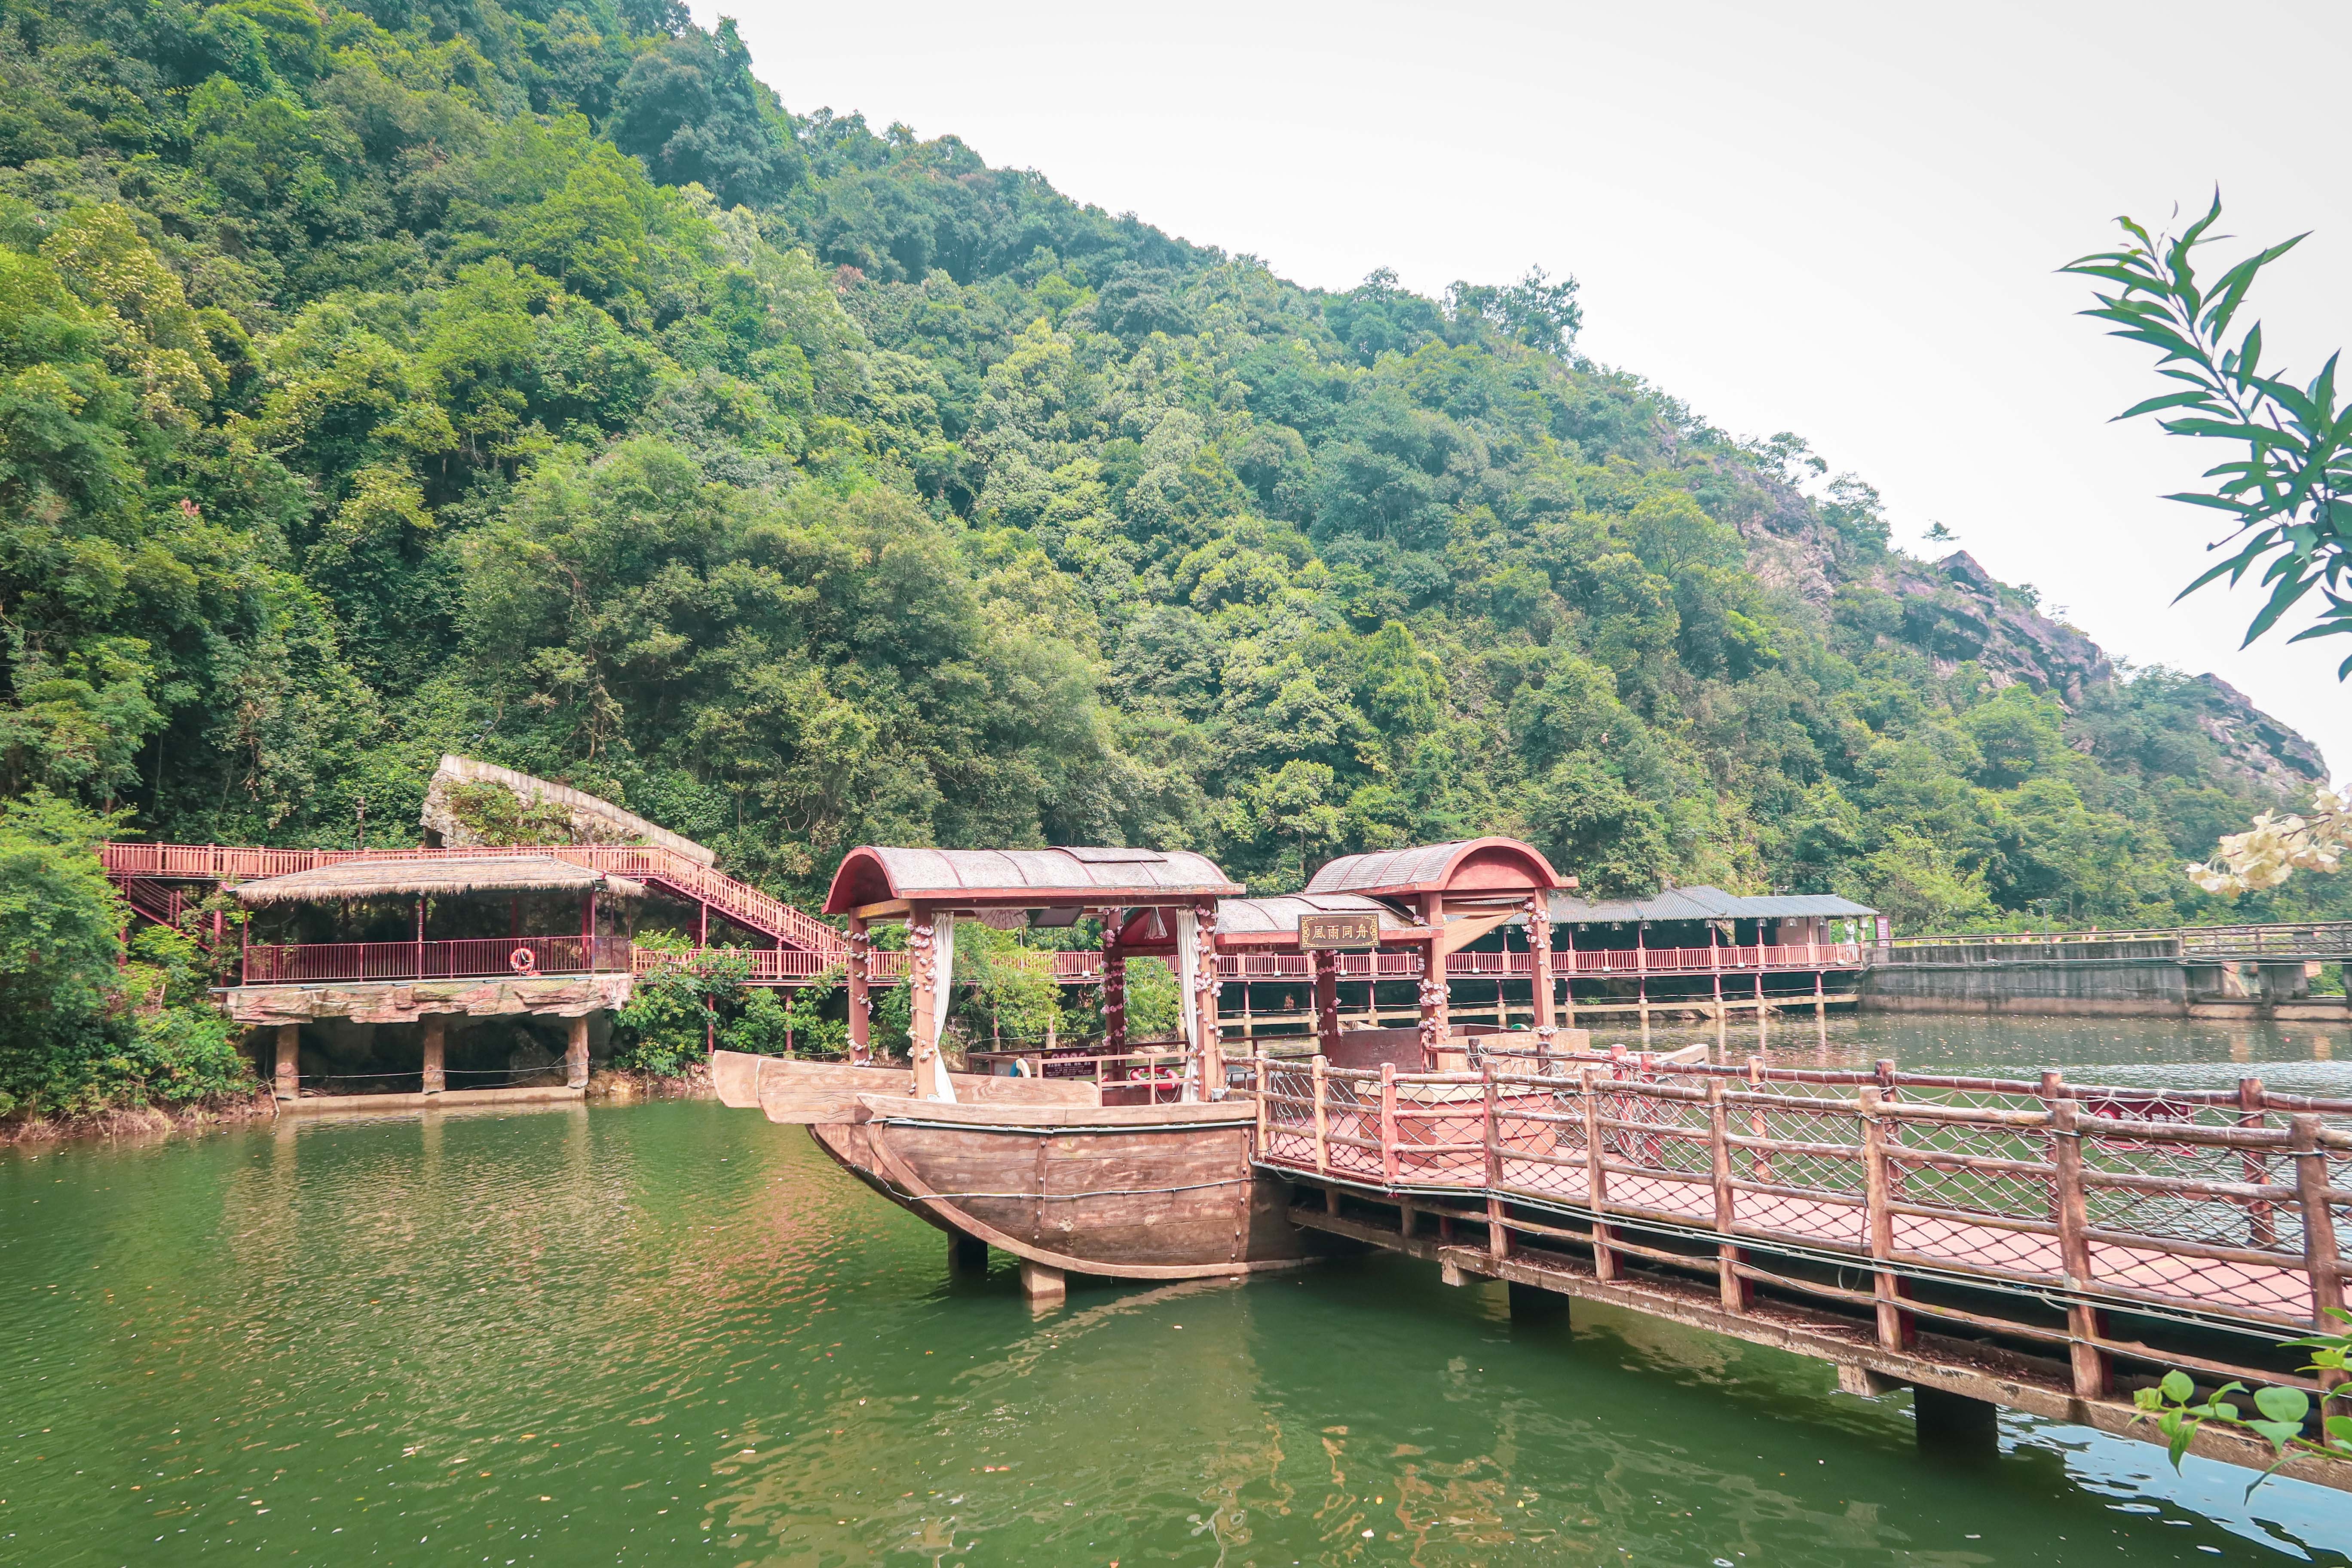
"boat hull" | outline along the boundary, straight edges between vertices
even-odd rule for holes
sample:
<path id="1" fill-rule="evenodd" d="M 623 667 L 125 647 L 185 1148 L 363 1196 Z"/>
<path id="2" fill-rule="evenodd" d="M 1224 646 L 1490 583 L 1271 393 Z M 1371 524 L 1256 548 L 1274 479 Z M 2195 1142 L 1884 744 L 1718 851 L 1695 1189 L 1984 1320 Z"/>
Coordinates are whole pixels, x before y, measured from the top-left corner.
<path id="1" fill-rule="evenodd" d="M 1034 1264 L 1066 1272 L 1145 1280 L 1224 1277 L 1297 1266 L 1335 1244 L 1289 1223 L 1289 1184 L 1254 1169 L 1255 1108 L 1249 1103 L 1102 1106 L 1091 1084 L 1043 1079 L 955 1079 L 960 1104 L 923 1100 L 904 1093 L 905 1073 L 714 1054 L 714 1075 L 728 1103 L 757 1103 L 774 1120 L 805 1124 L 821 1148 L 866 1184 L 940 1228 L 975 1238 Z M 859 1078 L 886 1092 L 860 1092 Z"/>

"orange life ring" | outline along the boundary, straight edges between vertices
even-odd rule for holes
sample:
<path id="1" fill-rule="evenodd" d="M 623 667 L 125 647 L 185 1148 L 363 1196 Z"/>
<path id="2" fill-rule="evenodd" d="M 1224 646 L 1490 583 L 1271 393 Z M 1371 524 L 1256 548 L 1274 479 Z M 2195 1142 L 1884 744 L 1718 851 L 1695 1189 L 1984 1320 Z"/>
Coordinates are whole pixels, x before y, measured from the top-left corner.
<path id="1" fill-rule="evenodd" d="M 536 972 L 536 958 L 532 951 L 527 948 L 519 947 L 512 952 L 509 958 L 510 968 L 519 974 L 530 974 Z"/>

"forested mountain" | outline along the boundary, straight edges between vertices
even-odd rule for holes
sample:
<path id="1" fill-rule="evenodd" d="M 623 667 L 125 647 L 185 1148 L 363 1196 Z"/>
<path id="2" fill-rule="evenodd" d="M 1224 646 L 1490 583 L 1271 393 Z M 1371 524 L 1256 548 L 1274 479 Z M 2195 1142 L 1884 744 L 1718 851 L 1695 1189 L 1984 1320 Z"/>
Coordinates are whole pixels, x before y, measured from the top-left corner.
<path id="1" fill-rule="evenodd" d="M 433 760 L 448 748 L 574 782 L 719 847 L 731 867 L 805 899 L 853 842 L 1126 841 L 1197 847 L 1267 891 L 1336 852 L 1491 830 L 1527 836 L 1601 892 L 1687 882 L 1853 893 L 1916 927 L 2034 919 L 2117 926 L 2218 915 L 2179 866 L 2318 769 L 2316 754 L 2219 685 L 2154 669 L 2118 680 L 2096 649 L 1961 556 L 1936 565 L 1895 553 L 1868 485 L 1828 477 L 1795 437 L 1738 441 L 1637 377 L 1581 358 L 1574 283 L 1542 277 L 1421 298 L 1382 272 L 1336 294 L 1060 196 L 1039 174 L 992 168 L 960 141 L 779 104 L 729 26 L 703 33 L 672 0 L 0 1 L 0 795 L 42 791 L 124 814 L 129 830 L 199 841 L 352 842 L 408 842 Z M 2328 878 L 2245 902 L 2257 914 L 2343 898 Z"/>

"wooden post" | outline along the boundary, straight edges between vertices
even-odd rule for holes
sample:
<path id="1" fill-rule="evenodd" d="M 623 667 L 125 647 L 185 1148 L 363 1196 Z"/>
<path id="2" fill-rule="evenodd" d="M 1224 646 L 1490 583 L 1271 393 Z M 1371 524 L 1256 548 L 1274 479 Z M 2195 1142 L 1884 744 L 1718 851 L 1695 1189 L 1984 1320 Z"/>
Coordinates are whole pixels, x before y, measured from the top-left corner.
<path id="1" fill-rule="evenodd" d="M 1503 1163 L 1499 1124 L 1499 1097 L 1496 1065 L 1490 1058 L 1482 1061 L 1483 1090 L 1483 1119 L 1486 1184 L 1487 1187 L 1488 1235 L 1490 1255 L 1499 1260 L 1509 1254 L 1509 1236 L 1504 1222 L 1504 1205 L 1499 1193 L 1503 1184 Z"/>
<path id="2" fill-rule="evenodd" d="M 1318 950 L 1313 954 L 1313 995 L 1318 1051 L 1325 1056 L 1336 1053 L 1340 1031 L 1339 1007 L 1338 954 L 1330 950 Z"/>
<path id="3" fill-rule="evenodd" d="M 415 902 L 415 964 L 413 972 L 416 978 L 425 978 L 425 943 L 426 900 L 420 896 Z"/>
<path id="4" fill-rule="evenodd" d="M 1607 1175 L 1602 1158 L 1602 1133 L 1593 1070 L 1590 1066 L 1580 1068 L 1580 1086 L 1583 1100 L 1585 1126 L 1588 1203 L 1594 1215 L 1593 1230 L 1596 1279 L 1609 1282 L 1620 1277 L 1616 1255 L 1610 1244 L 1613 1230 L 1599 1218 L 1605 1210 L 1607 1199 Z"/>
<path id="5" fill-rule="evenodd" d="M 1718 960 L 1712 974 L 1717 1056 L 1719 1059 L 1727 1058 L 1727 1027 L 1722 986 L 1722 976 Z"/>
<path id="6" fill-rule="evenodd" d="M 274 1095 L 278 1100 L 293 1100 L 299 1098 L 299 1024 L 289 1023 L 279 1025 L 277 1030 L 273 1068 Z"/>
<path id="7" fill-rule="evenodd" d="M 1179 1001 L 1194 1008 L 1198 1046 L 1198 1092 L 1201 1100 L 1222 1100 L 1227 1092 L 1218 1002 L 1220 985 L 1214 934 L 1217 915 L 1214 904 L 1202 904 L 1194 909 L 1194 997 Z"/>
<path id="8" fill-rule="evenodd" d="M 2084 1182 L 2079 1106 L 2071 1096 L 2053 1093 L 2059 1074 L 2043 1075 L 2048 1107 L 2062 1265 L 2070 1290 L 2089 1291 L 2094 1281 L 2088 1237 L 2087 1195 Z M 2112 1381 L 2108 1354 L 2091 1342 L 2101 1336 L 2101 1313 L 2087 1302 L 2077 1300 L 2068 1304 L 2071 1364 L 2075 1394 L 2086 1400 L 2107 1397 Z"/>
<path id="9" fill-rule="evenodd" d="M 2265 1125 L 2266 1097 L 2263 1080 L 2258 1078 L 2242 1078 L 2240 1081 L 2240 1127 L 2257 1131 Z M 2274 1208 L 2269 1200 L 2258 1199 L 2249 1202 L 2247 1208 L 2250 1235 L 2254 1247 L 2274 1246 L 2277 1239 Z M 2242 1179 L 2251 1185 L 2267 1185 L 2271 1172 L 2268 1155 L 2261 1150 L 2250 1149 L 2242 1152 Z"/>
<path id="10" fill-rule="evenodd" d="M 566 1079 L 568 1088 L 585 1089 L 589 1079 L 589 1021 L 585 1014 L 569 1019 L 566 1060 Z"/>
<path id="11" fill-rule="evenodd" d="M 1733 1231 L 1736 1216 L 1736 1194 L 1733 1189 L 1725 1084 L 1720 1078 L 1710 1078 L 1706 1084 L 1712 1171 L 1715 1226 L 1720 1236 L 1727 1238 Z M 1727 1239 L 1719 1242 L 1717 1247 L 1719 1298 L 1727 1311 L 1746 1312 L 1750 1301 L 1749 1282 L 1737 1271 L 1741 1259 L 1741 1250 Z"/>
<path id="12" fill-rule="evenodd" d="M 1328 1174 L 1329 1170 L 1328 1120 L 1328 1104 L 1327 1097 L 1327 1057 L 1318 1053 L 1311 1062 L 1311 1086 L 1316 1169 L 1319 1174 Z"/>
<path id="13" fill-rule="evenodd" d="M 1874 1258 L 1887 1259 L 1893 1252 L 1893 1220 L 1883 1118 L 1885 1107 L 1879 1089 L 1865 1085 L 1860 1095 L 1865 1170 L 1865 1203 L 1870 1252 Z M 1883 1348 L 1909 1351 L 1916 1342 L 1916 1320 L 1897 1305 L 1905 1293 L 1902 1279 L 1891 1271 L 1883 1268 L 1874 1271 L 1874 1294 L 1876 1299 L 1877 1336 Z"/>
<path id="14" fill-rule="evenodd" d="M 1531 995 L 1534 1011 L 1532 1024 L 1539 1054 L 1548 1054 L 1556 1034 L 1554 1005 L 1551 931 L 1547 894 L 1539 890 L 1529 897 L 1527 928 L 1531 957 Z"/>
<path id="15" fill-rule="evenodd" d="M 936 931 L 940 919 L 952 920 L 952 915 L 927 906 L 917 906 L 908 919 L 908 983 L 910 988 L 909 1016 L 915 1096 L 925 1100 L 953 1100 L 940 1046 L 941 1016 L 947 1005 L 950 976 L 940 972 Z"/>
<path id="16" fill-rule="evenodd" d="M 1019 1267 L 1020 1280 L 1024 1295 L 1034 1306 L 1046 1306 L 1062 1302 L 1066 1295 L 1066 1278 L 1062 1270 L 1023 1258 Z"/>
<path id="17" fill-rule="evenodd" d="M 422 1074 L 422 1092 L 429 1095 L 442 1093 L 446 1087 L 445 1059 L 446 1016 L 429 1014 L 423 1018 Z"/>
<path id="18" fill-rule="evenodd" d="M 1763 982 L 1765 977 L 1762 966 L 1762 945 L 1759 939 L 1758 946 L 1759 966 L 1755 980 L 1755 988 L 1757 1013 L 1758 1046 L 1759 1051 L 1767 1050 L 1769 1044 L 1769 1017 Z"/>
<path id="19" fill-rule="evenodd" d="M 2318 1332 L 2339 1333 L 2344 1325 L 2329 1313 L 2344 1306 L 2344 1292 L 2334 1213 L 2328 1199 L 2327 1160 L 2320 1137 L 2321 1121 L 2316 1114 L 2299 1113 L 2290 1120 L 2290 1146 L 2296 1167 L 2296 1181 L 2305 1241 L 2305 1266 L 2310 1277 L 2313 1299 L 2312 1324 Z M 2343 1384 L 2344 1374 L 2333 1372 L 2322 1375 L 2323 1385 L 2333 1387 Z"/>
<path id="20" fill-rule="evenodd" d="M 706 948 L 709 944 L 708 928 L 709 924 L 709 906 L 707 900 L 699 900 L 698 907 L 697 939 L 697 948 Z"/>
<path id="21" fill-rule="evenodd" d="M 1400 1163 L 1397 1138 L 1395 1066 L 1393 1062 L 1383 1062 L 1381 1066 L 1379 1137 L 1384 1184 L 1394 1186 L 1399 1177 Z"/>
<path id="22" fill-rule="evenodd" d="M 1266 1063 L 1263 1056 L 1253 1056 L 1254 1089 L 1255 1103 L 1255 1150 L 1260 1158 L 1264 1158 L 1268 1149 L 1269 1112 L 1267 1095 Z"/>
<path id="23" fill-rule="evenodd" d="M 847 991 L 847 1018 L 850 1058 L 853 1064 L 864 1064 L 871 1058 L 869 971 L 871 942 L 866 920 L 853 916 L 848 920 L 845 944 L 845 963 Z"/>
<path id="24" fill-rule="evenodd" d="M 1562 988 L 1563 1010 L 1563 1026 L 1572 1028 L 1576 1026 L 1576 1021 L 1573 988 L 1575 973 L 1574 924 L 1568 925 L 1565 934 L 1565 954 L 1567 962 L 1564 983 Z"/>
<path id="25" fill-rule="evenodd" d="M 1448 1029 L 1447 1004 L 1448 991 L 1445 972 L 1445 958 L 1434 938 L 1423 944 L 1424 966 L 1420 986 L 1418 1021 L 1424 1068 L 1434 1065 L 1435 1052 L 1445 1045 Z"/>
<path id="26" fill-rule="evenodd" d="M 1104 1023 L 1104 1050 L 1106 1055 L 1124 1055 L 1128 1049 L 1127 988 L 1127 960 L 1120 939 L 1120 918 L 1125 911 L 1116 909 L 1103 911 L 1101 1008 Z"/>

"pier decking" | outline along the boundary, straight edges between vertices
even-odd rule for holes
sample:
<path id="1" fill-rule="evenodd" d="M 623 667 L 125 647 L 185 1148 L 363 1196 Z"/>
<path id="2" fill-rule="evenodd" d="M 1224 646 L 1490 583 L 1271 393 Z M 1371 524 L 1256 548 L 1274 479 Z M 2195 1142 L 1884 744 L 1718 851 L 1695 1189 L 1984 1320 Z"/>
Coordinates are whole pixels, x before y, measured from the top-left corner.
<path id="1" fill-rule="evenodd" d="M 2208 1386 L 2231 1379 L 2320 1389 L 2285 1342 L 2317 1330 L 2339 1331 L 2352 1198 L 2352 1102 L 2273 1094 L 2251 1078 L 2232 1090 L 2122 1089 L 1964 1078 L 1700 1064 L 1666 1067 L 1621 1054 L 1542 1058 L 1496 1053 L 1475 1073 L 1405 1074 L 1258 1058 L 1245 1066 L 1260 1110 L 1257 1165 L 1294 1182 L 1296 1223 L 1437 1261 L 1455 1283 L 1476 1276 L 1605 1300 L 1832 1360 L 1856 1393 L 1906 1384 L 2148 1438 L 2153 1428 L 2131 1424 L 2130 1390 L 2179 1367 Z M 2352 1466 L 2314 1462 L 2292 1472 L 2352 1489 Z M 2217 1431 L 2203 1452 L 2247 1464 L 2246 1445 Z"/>

